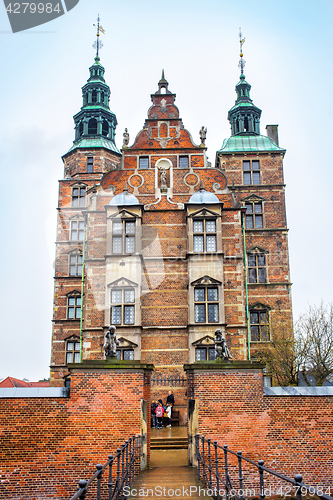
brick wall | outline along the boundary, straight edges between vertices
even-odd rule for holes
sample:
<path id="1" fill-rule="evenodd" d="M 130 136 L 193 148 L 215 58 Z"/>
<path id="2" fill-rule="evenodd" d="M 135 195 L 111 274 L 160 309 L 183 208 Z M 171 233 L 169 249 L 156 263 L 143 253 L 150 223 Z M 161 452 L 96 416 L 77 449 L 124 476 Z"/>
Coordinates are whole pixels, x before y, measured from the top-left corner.
<path id="1" fill-rule="evenodd" d="M 94 473 L 96 464 L 106 462 L 108 457 L 129 437 L 141 433 L 141 399 L 146 400 L 148 405 L 148 422 L 150 407 L 150 373 L 141 368 L 121 370 L 97 369 L 91 364 L 84 369 L 73 369 L 71 379 L 71 394 L 69 398 L 0 398 L 1 419 L 0 424 L 0 499 L 27 500 L 46 498 L 59 499 L 69 498 L 75 493 L 78 479 L 87 479 Z M 148 431 L 148 449 L 150 436 Z"/>
<path id="2" fill-rule="evenodd" d="M 333 397 L 303 396 L 291 396 L 281 397 L 264 395 L 262 371 L 252 369 L 208 370 L 204 368 L 192 370 L 193 384 L 193 395 L 198 404 L 198 432 L 218 442 L 221 446 L 226 445 L 235 452 L 241 450 L 245 456 L 255 461 L 263 459 L 267 467 L 293 478 L 295 473 L 301 473 L 306 484 L 322 486 L 329 484 L 333 470 L 333 459 L 331 453 L 333 445 L 333 427 L 332 423 Z"/>

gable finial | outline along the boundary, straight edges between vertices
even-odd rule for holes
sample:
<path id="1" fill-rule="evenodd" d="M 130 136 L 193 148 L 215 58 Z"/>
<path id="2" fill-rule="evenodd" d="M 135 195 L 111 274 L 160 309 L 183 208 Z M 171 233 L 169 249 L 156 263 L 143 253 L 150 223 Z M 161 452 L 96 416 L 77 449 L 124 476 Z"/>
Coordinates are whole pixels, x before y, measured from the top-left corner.
<path id="1" fill-rule="evenodd" d="M 240 57 L 239 66 L 241 70 L 241 77 L 245 78 L 244 73 L 244 69 L 246 62 L 243 58 L 243 46 L 245 42 L 245 36 L 243 39 L 242 36 L 241 28 L 239 28 L 239 34 L 240 52 Z"/>
<path id="2" fill-rule="evenodd" d="M 105 34 L 105 30 L 103 28 L 100 24 L 100 18 L 98 13 L 97 24 L 93 24 L 97 29 L 96 37 L 96 41 L 94 42 L 93 47 L 94 48 L 96 49 L 96 55 L 95 59 L 96 63 L 98 63 L 100 59 L 99 55 L 99 51 L 103 46 L 103 44 L 101 40 L 100 39 L 100 33 L 101 33 Z"/>
<path id="3" fill-rule="evenodd" d="M 127 182 L 126 180 L 125 183 L 124 187 L 123 192 L 128 193 L 128 189 Z"/>

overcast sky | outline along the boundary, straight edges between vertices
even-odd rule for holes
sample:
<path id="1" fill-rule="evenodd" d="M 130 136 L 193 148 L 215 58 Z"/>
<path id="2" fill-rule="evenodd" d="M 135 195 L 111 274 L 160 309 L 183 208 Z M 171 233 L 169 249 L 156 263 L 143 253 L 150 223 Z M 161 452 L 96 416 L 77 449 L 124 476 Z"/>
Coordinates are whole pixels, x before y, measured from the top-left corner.
<path id="1" fill-rule="evenodd" d="M 332 69 L 331 56 L 333 0 L 252 0 L 244 3 L 231 0 L 171 0 L 158 2 L 150 0 L 81 0 L 68 14 L 38 28 L 12 35 L 3 3 L 0 22 L 1 66 L 0 94 L 1 104 L 1 132 L 0 136 L 1 168 L 1 323 L 0 378 L 8 376 L 37 380 L 49 376 L 53 283 L 54 244 L 58 181 L 63 175 L 62 155 L 71 147 L 74 136 L 72 116 L 81 108 L 81 89 L 88 77 L 88 68 L 93 62 L 94 23 L 99 12 L 104 30 L 101 62 L 106 69 L 106 79 L 111 88 L 110 106 L 118 120 L 116 143 L 121 148 L 123 131 L 127 126 L 132 140 L 141 129 L 163 68 L 171 91 L 177 94 L 177 103 L 185 126 L 192 134 L 195 142 L 199 143 L 199 128 L 207 126 L 208 158 L 214 163 L 215 153 L 230 134 L 227 112 L 235 101 L 235 86 L 239 77 L 239 26 L 245 38 L 244 52 L 246 80 L 252 85 L 251 98 L 262 109 L 261 134 L 265 133 L 265 124 L 279 124 L 280 146 L 286 148 L 285 173 L 294 317 L 304 312 L 309 304 L 333 301 L 332 277 L 332 161 L 328 155 L 332 140 Z"/>

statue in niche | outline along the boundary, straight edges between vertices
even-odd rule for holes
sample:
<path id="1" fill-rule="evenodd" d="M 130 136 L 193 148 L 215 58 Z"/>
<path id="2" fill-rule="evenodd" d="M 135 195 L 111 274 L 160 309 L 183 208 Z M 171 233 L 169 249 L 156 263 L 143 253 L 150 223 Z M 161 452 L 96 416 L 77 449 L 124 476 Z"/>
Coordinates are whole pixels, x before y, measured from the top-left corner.
<path id="1" fill-rule="evenodd" d="M 205 145 L 206 138 L 207 132 L 207 128 L 206 128 L 203 126 L 202 126 L 199 132 L 199 134 L 201 141 L 201 145 Z"/>
<path id="2" fill-rule="evenodd" d="M 66 166 L 65 169 L 65 178 L 70 178 L 71 176 L 71 168 L 68 166 Z"/>
<path id="3" fill-rule="evenodd" d="M 117 347 L 118 344 L 119 346 L 119 341 L 117 340 L 115 332 L 116 332 L 116 328 L 114 325 L 110 325 L 109 329 L 108 330 L 105 335 L 104 351 L 105 353 L 106 358 L 111 357 L 116 357 L 117 355 L 116 351 Z"/>
<path id="4" fill-rule="evenodd" d="M 128 130 L 126 127 L 125 130 L 123 134 L 123 147 L 127 147 L 129 144 L 129 135 Z"/>
<path id="5" fill-rule="evenodd" d="M 166 170 L 163 168 L 161 168 L 160 177 L 161 185 L 161 189 L 167 189 L 167 179 Z"/>
<path id="6" fill-rule="evenodd" d="M 218 359 L 225 361 L 231 360 L 231 357 L 230 352 L 226 344 L 226 341 L 222 334 L 222 332 L 220 329 L 216 329 L 215 332 L 215 358 Z"/>

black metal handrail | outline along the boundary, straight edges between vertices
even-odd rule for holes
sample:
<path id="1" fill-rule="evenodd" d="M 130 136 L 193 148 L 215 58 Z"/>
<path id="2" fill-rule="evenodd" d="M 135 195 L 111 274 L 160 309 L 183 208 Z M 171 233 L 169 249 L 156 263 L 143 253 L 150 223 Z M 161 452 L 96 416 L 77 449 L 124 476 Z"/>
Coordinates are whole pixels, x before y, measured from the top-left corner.
<path id="1" fill-rule="evenodd" d="M 153 386 L 157 385 L 158 386 L 167 386 L 182 387 L 187 385 L 187 378 L 185 377 L 181 377 L 180 375 L 176 376 L 160 376 L 156 375 L 151 378 L 151 385 Z"/>
<path id="2" fill-rule="evenodd" d="M 333 500 L 333 497 L 324 493 L 322 489 L 306 485 L 303 481 L 302 474 L 296 474 L 293 479 L 272 470 L 264 466 L 264 461 L 260 460 L 257 462 L 243 456 L 241 451 L 236 452 L 229 450 L 227 445 L 222 446 L 218 445 L 216 440 L 212 443 L 211 439 L 195 434 L 195 444 L 196 456 L 198 463 L 198 478 L 202 481 L 205 488 L 212 491 L 217 500 L 221 500 L 222 496 L 227 500 L 233 499 L 238 500 L 244 500 L 244 492 L 244 481 L 242 461 L 252 464 L 258 470 L 259 476 L 259 495 L 261 500 L 264 500 L 267 495 L 265 493 L 264 472 L 276 477 L 285 482 L 292 484 L 295 489 L 297 500 L 302 500 L 302 495 L 309 493 L 311 496 L 315 495 L 324 500 Z M 238 464 L 238 479 L 239 489 L 237 490 L 233 486 L 229 469 L 228 458 L 228 454 L 237 458 Z M 223 450 L 223 463 L 224 477 L 220 476 L 219 465 L 218 449 Z M 221 495 L 221 487 L 223 484 L 223 491 Z M 211 449 L 214 448 L 214 456 Z"/>
<path id="3" fill-rule="evenodd" d="M 116 500 L 123 497 L 123 490 L 125 486 L 130 487 L 135 478 L 135 462 L 142 457 L 142 447 L 144 439 L 144 435 L 134 436 L 125 441 L 117 450 L 115 455 L 109 455 L 108 460 L 104 465 L 100 464 L 96 465 L 96 471 L 92 477 L 88 480 L 80 480 L 78 484 L 78 489 L 76 493 L 70 500 L 85 500 L 89 487 L 97 478 L 97 485 L 96 500 L 101 500 L 102 478 L 104 472 L 108 467 L 108 500 Z M 116 466 L 116 472 L 113 471 L 113 466 Z"/>

